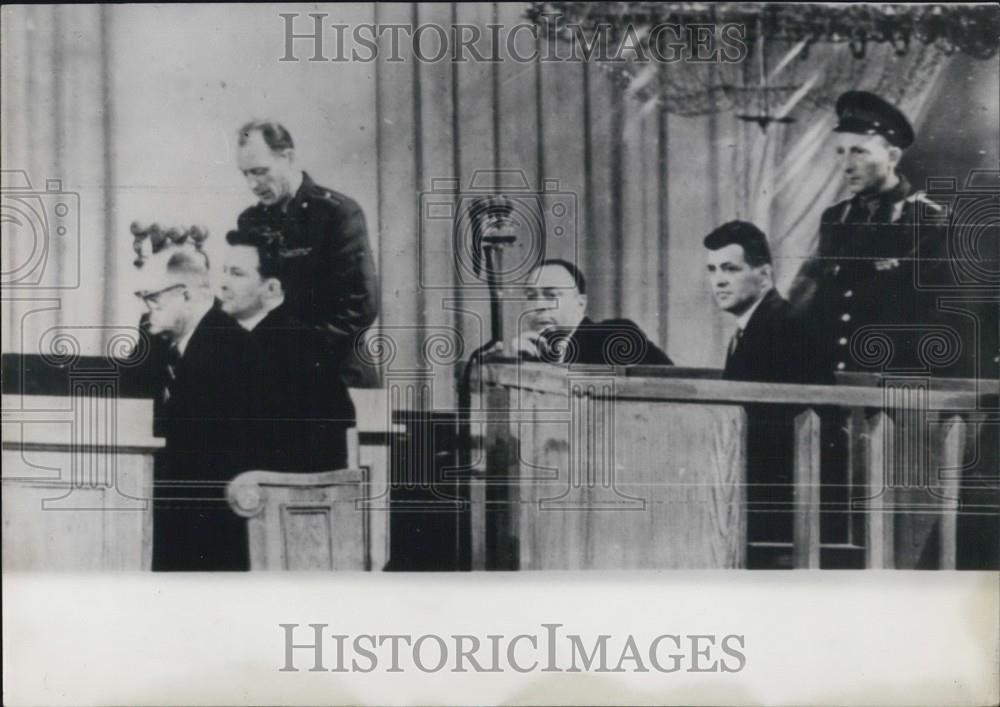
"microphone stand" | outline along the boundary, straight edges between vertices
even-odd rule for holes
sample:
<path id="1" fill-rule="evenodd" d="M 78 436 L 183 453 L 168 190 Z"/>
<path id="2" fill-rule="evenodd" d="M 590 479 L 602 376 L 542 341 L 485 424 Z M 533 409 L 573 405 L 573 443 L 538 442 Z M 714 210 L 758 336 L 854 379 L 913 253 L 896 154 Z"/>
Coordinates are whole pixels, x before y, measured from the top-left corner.
<path id="1" fill-rule="evenodd" d="M 482 237 L 483 248 L 486 270 L 486 279 L 490 296 L 491 330 L 491 337 L 486 346 L 488 348 L 504 341 L 503 324 L 502 297 L 503 297 L 499 274 L 502 270 L 503 247 L 515 243 L 516 237 L 512 235 L 492 235 Z"/>
<path id="2" fill-rule="evenodd" d="M 474 367 L 480 364 L 484 355 L 503 342 L 504 336 L 501 280 L 503 249 L 516 241 L 516 236 L 508 234 L 483 235 L 479 241 L 485 266 L 485 275 L 490 298 L 490 338 L 488 342 L 474 351 L 464 368 L 459 387 L 459 467 L 465 470 L 467 478 L 471 476 L 471 425 L 470 418 L 472 393 L 471 378 Z M 461 539 L 470 536 L 471 507 L 462 516 L 459 532 L 458 570 L 471 571 L 471 545 Z M 458 497 L 471 501 L 466 479 L 459 479 Z M 479 258 L 475 259 L 475 274 L 480 275 Z M 491 539 L 487 538 L 488 546 Z"/>

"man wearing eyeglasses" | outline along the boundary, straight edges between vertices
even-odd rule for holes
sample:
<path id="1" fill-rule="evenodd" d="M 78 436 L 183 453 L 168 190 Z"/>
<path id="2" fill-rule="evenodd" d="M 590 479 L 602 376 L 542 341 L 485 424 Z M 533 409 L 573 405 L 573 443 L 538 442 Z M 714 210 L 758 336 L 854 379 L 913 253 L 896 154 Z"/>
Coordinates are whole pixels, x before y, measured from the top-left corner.
<path id="1" fill-rule="evenodd" d="M 247 570 L 248 564 L 245 521 L 230 510 L 224 498 L 225 485 L 234 475 L 250 467 L 247 452 L 254 428 L 247 416 L 259 397 L 254 391 L 254 351 L 246 331 L 216 307 L 205 254 L 176 248 L 155 255 L 143 269 L 147 287 L 136 293 L 148 308 L 149 333 L 159 335 L 170 343 L 162 380 L 157 425 L 166 442 L 164 453 L 157 463 L 154 478 L 154 508 L 153 571 L 200 571 Z"/>
<path id="2" fill-rule="evenodd" d="M 621 366 L 638 365 L 672 365 L 670 358 L 651 341 L 634 322 L 625 318 L 594 322 L 586 316 L 587 302 L 585 279 L 580 270 L 570 262 L 559 259 L 548 259 L 537 265 L 529 275 L 524 294 L 529 303 L 523 319 L 524 329 L 512 345 L 514 353 L 523 359 L 558 364 L 597 364 Z"/>

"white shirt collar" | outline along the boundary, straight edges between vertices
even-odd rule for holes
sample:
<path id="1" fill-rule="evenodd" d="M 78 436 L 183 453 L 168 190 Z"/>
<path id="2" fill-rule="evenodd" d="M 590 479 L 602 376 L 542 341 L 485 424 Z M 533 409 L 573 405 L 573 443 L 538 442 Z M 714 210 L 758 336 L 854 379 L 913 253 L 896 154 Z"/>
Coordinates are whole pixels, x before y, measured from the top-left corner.
<path id="1" fill-rule="evenodd" d="M 744 332 L 753 314 L 760 304 L 770 291 L 770 289 L 763 293 L 759 299 L 747 310 L 742 314 L 737 317 L 737 325 L 739 329 Z"/>
<path id="2" fill-rule="evenodd" d="M 184 335 L 175 342 L 175 346 L 180 354 L 183 355 L 188 344 L 194 332 L 207 314 L 214 307 L 214 301 L 209 299 L 200 314 L 194 319 L 191 327 L 186 331 Z"/>

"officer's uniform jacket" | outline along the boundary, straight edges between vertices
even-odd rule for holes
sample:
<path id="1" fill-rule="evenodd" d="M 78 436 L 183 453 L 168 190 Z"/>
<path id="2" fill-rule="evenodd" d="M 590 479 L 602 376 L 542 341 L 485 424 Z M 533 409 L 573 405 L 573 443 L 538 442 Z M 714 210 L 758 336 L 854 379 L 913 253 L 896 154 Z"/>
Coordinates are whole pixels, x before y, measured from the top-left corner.
<path id="1" fill-rule="evenodd" d="M 881 372 L 922 369 L 920 346 L 921 331 L 937 319 L 932 293 L 918 286 L 918 280 L 934 279 L 933 270 L 943 266 L 946 260 L 942 227 L 927 223 L 926 215 L 942 209 L 920 192 L 913 193 L 904 177 L 894 189 L 869 197 L 858 194 L 823 211 L 817 253 L 803 265 L 788 295 L 795 308 L 808 319 L 820 338 L 819 352 L 829 369 L 836 372 L 855 371 Z"/>
<path id="2" fill-rule="evenodd" d="M 286 292 L 285 304 L 290 315 L 325 332 L 335 360 L 349 367 L 358 334 L 374 321 L 378 308 L 378 286 L 363 212 L 357 203 L 349 197 L 318 185 L 304 172 L 302 184 L 294 196 L 282 204 L 268 205 L 258 204 L 247 209 L 238 217 L 239 229 L 262 226 L 281 232 L 289 275 L 283 278 Z M 344 376 L 349 383 L 356 383 L 349 374 Z"/>

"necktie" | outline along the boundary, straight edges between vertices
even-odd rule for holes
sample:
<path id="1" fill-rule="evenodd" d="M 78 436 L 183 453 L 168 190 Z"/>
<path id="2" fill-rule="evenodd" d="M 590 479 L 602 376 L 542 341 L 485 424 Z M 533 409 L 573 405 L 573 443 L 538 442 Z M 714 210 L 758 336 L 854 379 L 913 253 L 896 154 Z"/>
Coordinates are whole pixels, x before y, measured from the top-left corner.
<path id="1" fill-rule="evenodd" d="M 737 349 L 744 330 L 738 327 L 731 338 L 728 348 L 727 355 L 727 365 L 734 355 Z"/>
<path id="2" fill-rule="evenodd" d="M 166 369 L 166 381 L 163 393 L 163 402 L 165 403 L 169 401 L 173 392 L 172 389 L 177 377 L 177 370 L 180 364 L 181 358 L 181 354 L 176 346 L 171 344 L 168 351 Z"/>

